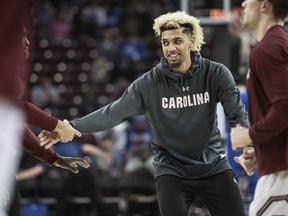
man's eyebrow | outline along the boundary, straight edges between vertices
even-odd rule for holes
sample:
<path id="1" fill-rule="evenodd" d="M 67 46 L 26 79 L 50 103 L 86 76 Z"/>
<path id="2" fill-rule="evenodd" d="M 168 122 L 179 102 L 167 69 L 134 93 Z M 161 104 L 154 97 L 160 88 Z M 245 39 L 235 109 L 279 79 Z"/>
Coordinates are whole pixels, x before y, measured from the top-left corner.
<path id="1" fill-rule="evenodd" d="M 171 40 L 180 40 L 178 39 L 182 40 L 184 38 L 180 37 L 176 37 Z M 163 39 L 160 40 L 162 41 L 167 41 L 167 39 L 165 38 Z"/>

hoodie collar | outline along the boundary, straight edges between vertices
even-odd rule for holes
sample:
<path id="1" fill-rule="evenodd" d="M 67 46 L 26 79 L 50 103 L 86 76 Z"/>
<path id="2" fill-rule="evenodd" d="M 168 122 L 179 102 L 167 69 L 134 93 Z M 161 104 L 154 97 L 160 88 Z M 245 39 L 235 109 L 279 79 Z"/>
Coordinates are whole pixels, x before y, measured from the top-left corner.
<path id="1" fill-rule="evenodd" d="M 193 63 L 185 74 L 181 74 L 173 71 L 170 67 L 166 59 L 167 58 L 161 57 L 160 62 L 157 66 L 158 69 L 160 69 L 160 71 L 164 73 L 164 75 L 177 80 L 180 78 L 178 77 L 183 77 L 191 78 L 197 74 L 200 70 L 200 62 L 202 58 L 201 54 L 198 52 L 191 52 L 191 58 L 193 61 Z"/>

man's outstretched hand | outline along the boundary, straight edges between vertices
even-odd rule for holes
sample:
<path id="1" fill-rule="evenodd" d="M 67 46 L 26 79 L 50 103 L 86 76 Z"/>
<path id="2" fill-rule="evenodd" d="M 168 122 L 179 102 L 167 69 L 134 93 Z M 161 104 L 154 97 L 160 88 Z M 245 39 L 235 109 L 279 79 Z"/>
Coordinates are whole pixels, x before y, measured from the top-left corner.
<path id="1" fill-rule="evenodd" d="M 66 119 L 64 121 L 58 120 L 56 127 L 53 132 L 55 132 L 57 133 L 59 137 L 62 142 L 66 142 L 71 141 L 74 137 L 74 135 L 81 137 L 81 133 L 77 130 L 72 127 Z"/>
<path id="2" fill-rule="evenodd" d="M 38 137 L 40 141 L 40 146 L 44 146 L 47 150 L 49 148 L 56 143 L 60 141 L 65 142 L 67 142 L 73 140 L 74 136 L 75 135 L 79 137 L 83 136 L 82 135 L 80 132 L 72 127 L 67 120 L 61 121 L 62 120 L 58 120 L 58 122 L 56 128 L 51 132 L 44 130 L 38 135 Z"/>
<path id="3" fill-rule="evenodd" d="M 46 150 L 47 149 L 49 148 L 53 145 L 62 140 L 60 139 L 59 135 L 55 132 L 51 132 L 44 130 L 38 135 L 38 137 L 40 141 L 40 146 L 44 146 Z"/>
<path id="4" fill-rule="evenodd" d="M 242 127 L 240 124 L 237 124 L 236 127 L 232 127 L 231 130 L 230 134 L 232 146 L 232 148 L 234 151 L 238 150 L 238 151 L 243 149 L 245 147 L 252 143 L 252 141 L 249 134 L 249 128 Z"/>
<path id="5" fill-rule="evenodd" d="M 79 170 L 77 169 L 79 165 L 85 168 L 88 168 L 90 166 L 88 162 L 81 158 L 67 157 L 59 157 L 53 164 L 54 166 L 69 170 L 76 174 L 79 173 Z"/>
<path id="6" fill-rule="evenodd" d="M 255 151 L 254 147 L 245 147 L 243 150 L 242 154 L 238 157 L 234 157 L 235 162 L 239 163 L 243 168 L 246 172 L 248 176 L 252 176 L 256 170 L 257 166 L 257 162 L 256 158 Z"/>

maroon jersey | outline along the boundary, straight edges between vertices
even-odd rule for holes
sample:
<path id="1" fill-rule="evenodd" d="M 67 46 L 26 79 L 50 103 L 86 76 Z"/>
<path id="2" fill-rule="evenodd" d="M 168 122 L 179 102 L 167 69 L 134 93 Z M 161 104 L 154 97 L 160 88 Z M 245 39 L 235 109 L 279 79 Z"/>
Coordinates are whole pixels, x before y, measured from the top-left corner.
<path id="1" fill-rule="evenodd" d="M 249 118 L 252 125 L 249 132 L 255 148 L 258 164 L 259 177 L 261 176 L 279 171 L 288 169 L 288 34 L 283 27 L 278 25 L 270 28 L 261 41 L 257 43 L 251 52 L 249 65 L 250 69 L 247 78 L 247 87 L 249 110 Z"/>
<path id="2" fill-rule="evenodd" d="M 43 147 L 39 145 L 40 143 L 39 139 L 35 136 L 33 132 L 26 126 L 25 128 L 24 135 L 23 149 L 28 153 L 33 156 L 42 161 L 51 165 L 58 159 L 59 155 L 55 152 L 49 149 L 48 150 Z M 55 118 L 49 115 L 34 105 L 26 101 L 20 100 L 19 98 L 20 106 L 22 107 L 26 114 L 27 120 L 28 123 L 39 127 L 46 130 L 51 131 L 55 129 L 58 120 Z"/>
<path id="3" fill-rule="evenodd" d="M 4 98 L 13 101 L 22 108 L 26 116 L 28 123 L 49 131 L 53 130 L 56 127 L 57 119 L 49 115 L 30 103 L 22 100 L 23 93 L 25 88 L 24 84 L 28 76 L 25 72 L 23 62 L 24 49 L 23 45 L 24 31 L 24 26 L 29 32 L 32 17 L 31 12 L 32 1 L 28 0 L 10 0 L 8 1 L 2 1 L 0 9 L 0 99 Z M 35 135 L 26 127 L 24 135 L 24 141 L 23 148 L 32 155 L 44 162 L 51 164 L 58 158 L 57 154 L 51 150 L 47 150 L 39 145 L 39 141 Z"/>
<path id="4" fill-rule="evenodd" d="M 26 152 L 35 157 L 43 162 L 47 163 L 51 165 L 58 159 L 59 155 L 53 151 L 49 149 L 45 149 L 45 148 L 40 146 L 39 143 L 40 143 L 39 140 L 34 134 L 28 127 L 25 127 L 24 136 L 23 148 Z"/>
<path id="5" fill-rule="evenodd" d="M 53 131 L 57 125 L 58 119 L 48 114 L 31 103 L 20 99 L 18 99 L 18 106 L 20 106 L 25 112 L 27 120 L 27 123 L 38 127 L 44 129 L 48 131 Z"/>
<path id="6" fill-rule="evenodd" d="M 23 85 L 19 83 L 20 79 L 25 79 L 25 74 L 19 69 L 19 65 L 23 62 L 23 47 L 24 25 L 28 23 L 31 16 L 29 8 L 30 8 L 29 0 L 25 1 L 17 0 L 10 0 L 1 2 L 0 13 L 0 76 L 0 96 L 12 96 L 19 95 L 19 91 L 23 91 Z"/>

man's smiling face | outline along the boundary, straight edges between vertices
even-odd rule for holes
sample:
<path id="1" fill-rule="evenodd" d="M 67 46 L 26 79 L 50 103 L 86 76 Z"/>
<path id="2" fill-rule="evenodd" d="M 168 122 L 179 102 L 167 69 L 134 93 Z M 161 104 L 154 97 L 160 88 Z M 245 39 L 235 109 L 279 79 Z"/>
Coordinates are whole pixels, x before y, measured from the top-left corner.
<path id="1" fill-rule="evenodd" d="M 184 67 L 185 69 L 187 64 L 191 65 L 190 53 L 190 49 L 192 41 L 190 37 L 182 32 L 184 30 L 181 28 L 179 29 L 166 30 L 162 32 L 161 37 L 162 48 L 164 56 L 167 60 L 171 68 L 177 72 L 179 71 L 183 71 Z"/>

